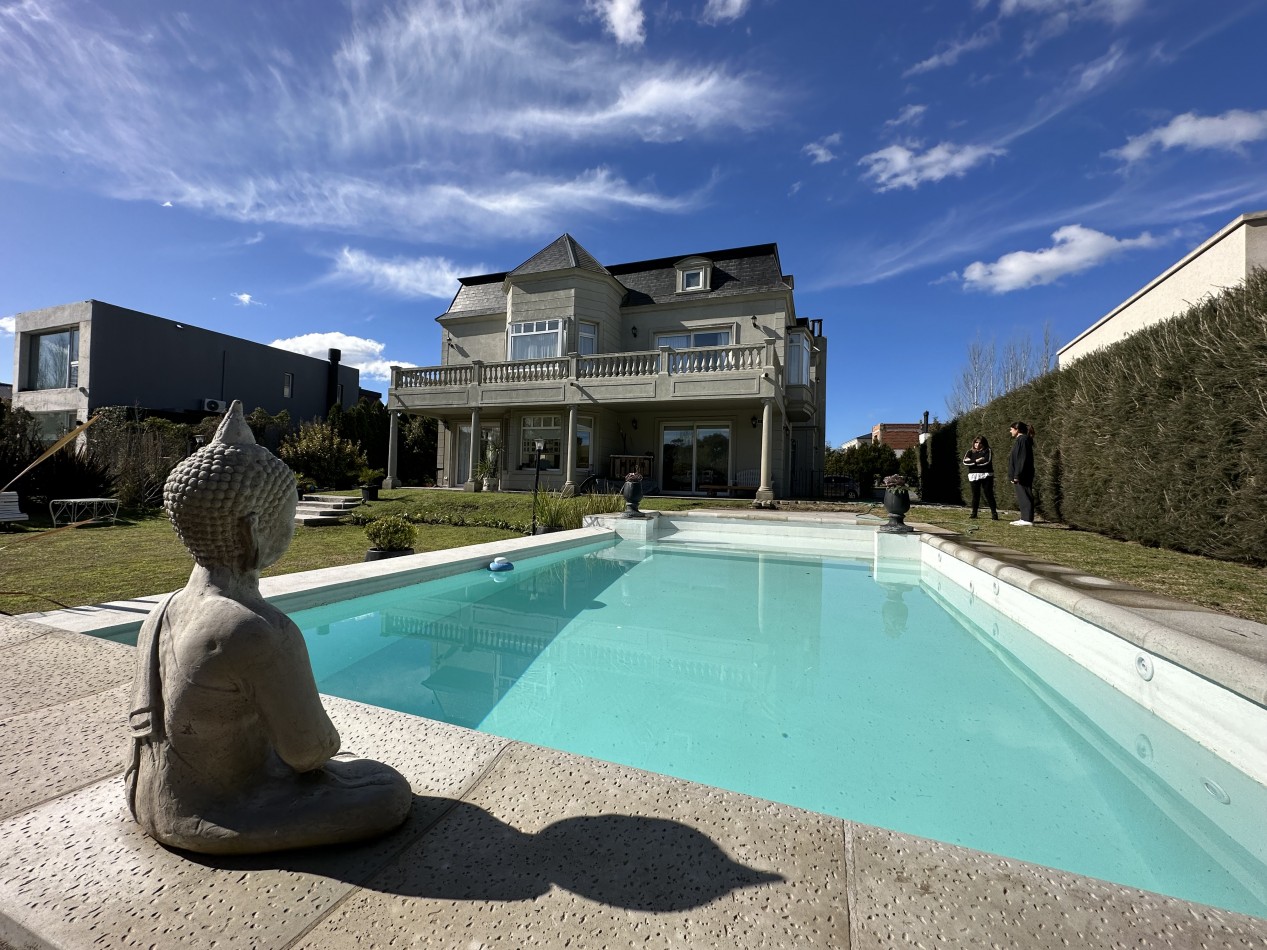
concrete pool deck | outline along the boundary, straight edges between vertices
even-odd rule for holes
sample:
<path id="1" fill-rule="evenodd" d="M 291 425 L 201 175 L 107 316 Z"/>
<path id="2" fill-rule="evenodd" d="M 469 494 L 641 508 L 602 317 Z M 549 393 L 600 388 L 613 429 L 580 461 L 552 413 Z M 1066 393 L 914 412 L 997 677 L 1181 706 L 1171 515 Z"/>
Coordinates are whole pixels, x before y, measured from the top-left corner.
<path id="1" fill-rule="evenodd" d="M 144 837 L 126 816 L 121 782 L 133 648 L 24 620 L 0 618 L 0 947 L 482 948 L 487 947 L 815 947 L 861 950 L 892 947 L 1267 947 L 1267 921 L 860 824 L 335 698 L 325 699 L 348 750 L 390 762 L 411 779 L 415 808 L 403 829 L 371 843 L 246 859 L 216 859 L 172 853 Z M 1267 629 L 1040 563 L 1013 552 L 942 536 L 928 541 L 1001 577 L 1130 629 L 1202 664 L 1251 692 L 1262 682 Z"/>

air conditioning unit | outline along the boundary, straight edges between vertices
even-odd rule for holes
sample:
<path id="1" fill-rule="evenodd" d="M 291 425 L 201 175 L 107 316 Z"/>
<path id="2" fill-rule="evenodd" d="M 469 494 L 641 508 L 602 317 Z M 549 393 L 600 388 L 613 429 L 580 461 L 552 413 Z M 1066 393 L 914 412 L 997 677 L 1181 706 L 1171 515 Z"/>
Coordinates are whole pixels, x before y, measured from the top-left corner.
<path id="1" fill-rule="evenodd" d="M 227 404 L 224 400 L 212 398 L 206 398 L 202 400 L 202 408 L 204 412 L 223 413 L 227 411 Z"/>

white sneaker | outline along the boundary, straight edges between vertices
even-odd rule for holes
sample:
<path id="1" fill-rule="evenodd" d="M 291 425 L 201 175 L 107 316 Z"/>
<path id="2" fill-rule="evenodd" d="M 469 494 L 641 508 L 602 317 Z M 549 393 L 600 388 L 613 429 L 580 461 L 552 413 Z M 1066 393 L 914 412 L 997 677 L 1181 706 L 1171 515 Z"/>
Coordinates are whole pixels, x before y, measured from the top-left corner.
<path id="1" fill-rule="evenodd" d="M 1013 526 L 1033 526 L 1033 522 L 1021 519 L 1018 519 L 1009 523 Z"/>

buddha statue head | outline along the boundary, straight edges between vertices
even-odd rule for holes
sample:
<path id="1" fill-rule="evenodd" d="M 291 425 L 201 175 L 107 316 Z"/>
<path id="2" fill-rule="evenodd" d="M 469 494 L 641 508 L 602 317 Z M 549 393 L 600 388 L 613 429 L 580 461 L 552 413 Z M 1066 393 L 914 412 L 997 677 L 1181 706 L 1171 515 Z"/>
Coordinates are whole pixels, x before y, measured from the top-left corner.
<path id="1" fill-rule="evenodd" d="M 244 418 L 240 401 L 234 401 L 211 441 L 173 469 L 164 486 L 164 506 L 177 533 L 199 565 L 207 568 L 226 567 L 244 571 L 259 571 L 280 559 L 292 539 L 297 496 L 293 474 L 286 464 L 266 448 L 258 445 Z"/>

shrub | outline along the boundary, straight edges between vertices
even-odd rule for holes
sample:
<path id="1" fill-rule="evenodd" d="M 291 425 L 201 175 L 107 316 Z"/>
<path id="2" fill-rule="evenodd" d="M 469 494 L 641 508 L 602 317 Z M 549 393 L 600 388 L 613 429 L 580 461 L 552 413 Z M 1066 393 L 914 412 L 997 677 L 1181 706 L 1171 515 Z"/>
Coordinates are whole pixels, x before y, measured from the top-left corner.
<path id="1" fill-rule="evenodd" d="M 302 471 L 323 486 L 334 488 L 347 488 L 355 483 L 361 471 L 367 464 L 365 456 L 353 442 L 340 436 L 332 423 L 314 420 L 300 424 L 299 431 L 283 439 L 278 454 L 294 471 Z"/>
<path id="2" fill-rule="evenodd" d="M 415 526 L 403 515 L 397 514 L 385 516 L 370 522 L 366 528 L 366 536 L 372 547 L 381 550 L 404 550 L 412 547 L 416 536 Z"/>
<path id="3" fill-rule="evenodd" d="M 537 521 L 539 525 L 565 530 L 570 530 L 582 527 L 584 517 L 588 515 L 612 513 L 624 510 L 624 497 L 618 494 L 604 494 L 598 493 L 567 497 L 558 492 L 539 492 L 536 503 Z"/>
<path id="4" fill-rule="evenodd" d="M 190 427 L 161 418 L 140 418 L 137 410 L 125 407 L 114 406 L 98 409 L 97 420 L 87 437 L 92 454 L 107 470 L 114 487 L 114 493 L 125 508 L 157 508 L 161 506 L 163 486 L 171 470 L 190 453 L 194 445 Z"/>

